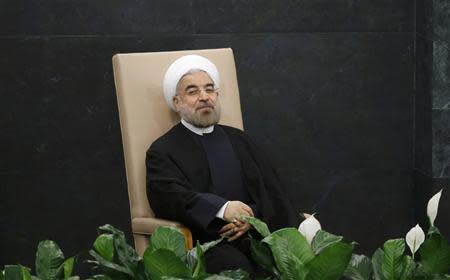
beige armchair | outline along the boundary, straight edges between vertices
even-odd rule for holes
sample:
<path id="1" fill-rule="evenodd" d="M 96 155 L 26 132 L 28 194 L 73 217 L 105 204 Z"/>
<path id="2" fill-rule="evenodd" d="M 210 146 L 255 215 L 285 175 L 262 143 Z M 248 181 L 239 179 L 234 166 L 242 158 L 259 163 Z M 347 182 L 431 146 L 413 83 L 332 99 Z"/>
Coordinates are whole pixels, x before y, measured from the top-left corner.
<path id="1" fill-rule="evenodd" d="M 179 117 L 167 106 L 163 96 L 162 83 L 165 72 L 171 63 L 179 57 L 189 54 L 196 54 L 204 56 L 214 62 L 218 68 L 221 76 L 220 97 L 222 108 L 222 114 L 221 123 L 242 129 L 243 127 L 238 87 L 233 53 L 231 49 L 214 49 L 206 50 L 143 53 L 117 54 L 113 56 L 113 65 L 121 128 L 127 177 L 132 229 L 137 252 L 142 255 L 148 245 L 148 238 L 156 228 L 162 225 L 172 225 L 180 228 L 186 236 L 186 248 L 192 248 L 192 236 L 188 228 L 174 221 L 163 220 L 155 218 L 148 201 L 146 191 L 146 174 L 145 159 L 146 151 L 151 143 L 179 122 Z"/>

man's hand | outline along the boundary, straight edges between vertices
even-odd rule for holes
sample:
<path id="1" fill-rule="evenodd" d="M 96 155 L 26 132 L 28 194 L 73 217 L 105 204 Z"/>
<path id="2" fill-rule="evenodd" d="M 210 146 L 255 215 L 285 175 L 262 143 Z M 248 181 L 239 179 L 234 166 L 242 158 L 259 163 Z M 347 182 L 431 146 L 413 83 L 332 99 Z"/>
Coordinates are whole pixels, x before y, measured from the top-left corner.
<path id="1" fill-rule="evenodd" d="M 224 213 L 224 220 L 228 222 L 231 222 L 239 218 L 240 215 L 244 215 L 253 217 L 254 215 L 252 209 L 246 204 L 240 201 L 230 201 L 227 206 Z"/>
<path id="2" fill-rule="evenodd" d="M 233 222 L 231 222 L 222 227 L 222 228 L 219 232 L 220 236 L 228 237 L 228 241 L 233 241 L 237 239 L 250 229 L 251 225 L 247 223 L 242 221 L 236 220 Z"/>

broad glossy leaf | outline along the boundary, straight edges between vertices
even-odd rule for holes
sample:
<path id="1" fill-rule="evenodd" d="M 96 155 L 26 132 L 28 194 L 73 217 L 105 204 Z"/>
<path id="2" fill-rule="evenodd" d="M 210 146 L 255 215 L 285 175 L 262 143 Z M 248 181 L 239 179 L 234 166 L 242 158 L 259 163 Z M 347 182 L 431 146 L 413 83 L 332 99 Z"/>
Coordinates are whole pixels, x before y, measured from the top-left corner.
<path id="1" fill-rule="evenodd" d="M 114 238 L 113 234 L 101 234 L 101 235 L 97 237 L 94 243 L 94 248 L 98 254 L 99 254 L 105 259 L 109 261 L 113 261 L 114 253 Z"/>
<path id="2" fill-rule="evenodd" d="M 263 242 L 253 239 L 250 240 L 251 244 L 250 245 L 251 255 L 254 261 L 259 265 L 268 271 L 272 271 L 272 270 L 275 265 L 271 250 L 270 249 L 266 243 L 261 243 Z"/>
<path id="3" fill-rule="evenodd" d="M 334 235 L 325 231 L 321 230 L 319 230 L 316 234 L 312 242 L 311 246 L 313 250 L 316 255 L 318 254 L 324 249 L 332 244 L 339 242 L 344 238 L 341 236 Z"/>
<path id="4" fill-rule="evenodd" d="M 428 229 L 427 235 L 429 236 L 433 234 L 441 234 L 438 228 L 434 226 L 430 226 L 429 231 Z"/>
<path id="5" fill-rule="evenodd" d="M 157 280 L 162 279 L 163 276 L 168 276 L 181 278 L 192 277 L 190 270 L 179 257 L 176 256 L 175 253 L 167 249 L 158 249 L 153 251 L 146 251 L 143 258 L 146 271 L 152 280 Z"/>
<path id="6" fill-rule="evenodd" d="M 196 253 L 196 262 L 192 277 L 193 276 L 195 278 L 206 275 L 206 262 L 203 249 L 199 242 L 197 240 L 197 246 L 195 247 Z"/>
<path id="7" fill-rule="evenodd" d="M 7 265 L 3 268 L 5 268 L 5 279 L 10 280 L 24 280 L 23 275 L 22 267 L 19 265 Z"/>
<path id="8" fill-rule="evenodd" d="M 336 280 L 341 278 L 351 259 L 353 249 L 353 245 L 342 242 L 338 242 L 331 245 L 322 250 L 322 252 L 318 255 L 310 262 L 305 265 L 309 269 L 308 280 Z"/>
<path id="9" fill-rule="evenodd" d="M 96 261 L 94 263 L 106 272 L 107 275 L 110 276 L 114 275 L 115 277 L 120 278 L 120 275 L 123 274 L 129 276 L 134 277 L 134 273 L 128 267 L 117 264 L 109 261 L 105 259 L 96 252 L 94 250 L 90 250 L 89 253 L 92 257 L 94 257 Z"/>
<path id="10" fill-rule="evenodd" d="M 193 270 L 196 264 L 197 260 L 197 251 L 196 247 L 193 247 L 187 254 L 187 261 L 188 267 L 192 269 Z M 223 238 L 221 238 L 216 240 L 202 244 L 200 244 L 201 248 L 204 253 L 211 248 L 223 241 Z"/>
<path id="11" fill-rule="evenodd" d="M 345 277 L 352 280 L 370 280 L 371 278 L 372 272 L 372 268 L 371 261 L 367 256 L 363 255 L 361 255 L 353 254 L 351 258 L 350 262 L 345 271 L 344 274 Z"/>
<path id="12" fill-rule="evenodd" d="M 0 275 L 0 279 L 5 279 L 10 280 L 8 279 L 15 280 L 31 280 L 32 278 L 30 273 L 30 269 L 21 265 L 6 265 L 4 271 L 0 271 L 1 277 Z"/>
<path id="13" fill-rule="evenodd" d="M 303 235 L 300 234 L 297 229 L 293 228 L 284 228 L 274 232 L 262 240 L 263 242 L 268 244 L 271 249 L 275 262 L 277 266 L 282 273 L 287 268 L 282 265 L 288 262 L 287 257 L 289 253 L 297 257 L 301 263 L 305 264 L 314 258 L 314 254 L 310 246 Z"/>
<path id="14" fill-rule="evenodd" d="M 218 275 L 214 275 L 210 276 L 204 279 L 205 280 L 234 280 L 234 279 L 229 277 Z"/>
<path id="15" fill-rule="evenodd" d="M 425 271 L 433 273 L 447 273 L 450 269 L 450 247 L 445 239 L 439 234 L 432 234 L 424 242 L 419 250 L 419 253 L 421 257 L 421 263 Z"/>
<path id="16" fill-rule="evenodd" d="M 400 280 L 407 280 L 411 279 L 412 276 L 416 265 L 413 259 L 409 256 L 403 256 L 402 265 L 402 273 L 399 279 Z"/>
<path id="17" fill-rule="evenodd" d="M 140 259 L 140 258 L 134 249 L 134 248 L 127 244 L 124 236 L 120 236 L 121 237 L 117 238 L 118 236 L 114 234 L 114 244 L 117 255 L 118 258 L 120 263 L 127 267 L 130 271 L 135 271 L 137 268 L 138 263 Z"/>
<path id="18" fill-rule="evenodd" d="M 126 241 L 125 234 L 121 231 L 113 227 L 112 225 L 107 224 L 98 228 L 99 235 L 104 233 L 109 234 L 113 234 L 114 243 L 115 251 L 117 255 L 119 263 L 126 267 L 133 272 L 137 269 L 138 261 L 139 263 L 140 258 L 132 246 L 128 245 Z"/>
<path id="19" fill-rule="evenodd" d="M 384 254 L 383 250 L 380 248 L 378 248 L 375 252 L 372 257 L 372 267 L 374 278 L 376 280 L 382 280 L 383 278 L 382 270 L 382 266 Z"/>
<path id="20" fill-rule="evenodd" d="M 286 262 L 283 264 L 284 270 L 285 271 L 281 271 L 281 278 L 284 280 L 303 280 L 307 279 L 307 276 L 309 271 L 307 267 L 294 255 L 290 253 L 287 253 L 286 257 L 282 260 Z"/>
<path id="21" fill-rule="evenodd" d="M 113 234 L 124 235 L 123 232 L 113 226 L 109 224 L 105 224 L 105 225 L 98 227 L 98 234 L 100 235 L 105 233 L 108 234 Z"/>
<path id="22" fill-rule="evenodd" d="M 400 278 L 402 271 L 402 265 L 403 255 L 405 248 L 405 243 L 403 239 L 392 239 L 394 240 L 389 240 L 384 243 L 383 250 L 384 253 L 382 265 L 382 274 L 385 280 L 397 280 Z"/>
<path id="23" fill-rule="evenodd" d="M 69 257 L 71 258 L 66 259 L 63 264 L 64 276 L 64 278 L 69 278 L 71 275 L 72 274 L 74 265 L 75 259 L 74 257 Z"/>
<path id="24" fill-rule="evenodd" d="M 0 270 L 0 280 L 4 280 L 4 270 Z"/>
<path id="25" fill-rule="evenodd" d="M 22 270 L 22 272 L 23 280 L 32 280 L 31 273 L 30 274 L 30 269 L 21 265 L 20 266 Z"/>
<path id="26" fill-rule="evenodd" d="M 105 275 L 94 275 L 92 278 L 96 280 L 112 280 L 109 276 Z"/>
<path id="27" fill-rule="evenodd" d="M 155 231 L 151 236 L 150 241 L 152 250 L 162 249 L 166 249 L 172 251 L 176 256 L 180 258 L 184 261 L 186 257 L 185 241 L 183 233 L 178 229 L 174 227 L 160 226 Z"/>
<path id="28" fill-rule="evenodd" d="M 253 226 L 253 227 L 263 238 L 268 236 L 269 234 L 270 236 L 270 231 L 266 223 L 256 218 L 247 216 L 244 216 L 243 219 Z"/>
<path id="29" fill-rule="evenodd" d="M 250 276 L 248 272 L 244 270 L 240 269 L 236 270 L 229 270 L 223 271 L 218 275 L 228 277 L 235 280 L 250 280 Z"/>
<path id="30" fill-rule="evenodd" d="M 137 268 L 135 272 L 135 278 L 132 280 L 148 280 L 148 278 L 147 274 L 145 270 L 145 266 L 143 260 L 142 260 L 138 262 L 138 264 Z"/>
<path id="31" fill-rule="evenodd" d="M 54 242 L 50 240 L 46 240 L 39 243 L 36 255 L 36 259 L 35 263 L 36 271 L 37 276 L 43 280 L 52 280 L 62 278 L 64 272 L 60 268 L 64 261 L 64 256 L 58 245 Z"/>

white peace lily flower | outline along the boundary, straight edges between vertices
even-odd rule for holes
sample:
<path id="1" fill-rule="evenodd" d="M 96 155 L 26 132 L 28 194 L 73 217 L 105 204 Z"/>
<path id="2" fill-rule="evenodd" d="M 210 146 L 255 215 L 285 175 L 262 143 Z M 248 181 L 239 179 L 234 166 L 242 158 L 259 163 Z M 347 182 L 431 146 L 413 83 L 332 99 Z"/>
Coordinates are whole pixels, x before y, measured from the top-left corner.
<path id="1" fill-rule="evenodd" d="M 441 191 L 440 191 L 433 196 L 428 202 L 427 207 L 427 215 L 429 219 L 431 226 L 434 226 L 434 222 L 436 218 L 438 210 L 439 202 L 441 196 L 442 190 L 441 188 Z"/>
<path id="2" fill-rule="evenodd" d="M 319 230 L 321 230 L 321 226 L 319 222 L 314 216 L 314 214 L 308 217 L 300 224 L 298 229 L 300 233 L 304 236 L 310 245 L 314 237 Z"/>
<path id="3" fill-rule="evenodd" d="M 405 238 L 406 242 L 412 253 L 414 255 L 424 241 L 425 239 L 425 234 L 421 227 L 418 224 L 414 227 L 407 233 Z"/>

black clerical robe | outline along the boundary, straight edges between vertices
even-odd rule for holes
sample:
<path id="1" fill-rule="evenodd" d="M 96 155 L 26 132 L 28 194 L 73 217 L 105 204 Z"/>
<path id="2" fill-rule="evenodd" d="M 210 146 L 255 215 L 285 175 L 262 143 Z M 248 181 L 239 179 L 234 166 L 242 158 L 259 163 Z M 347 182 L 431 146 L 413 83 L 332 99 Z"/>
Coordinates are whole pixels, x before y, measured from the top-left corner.
<path id="1" fill-rule="evenodd" d="M 216 218 L 216 214 L 226 201 L 234 198 L 224 198 L 214 192 L 207 156 L 203 146 L 197 135 L 179 123 L 153 143 L 147 152 L 146 164 L 147 168 L 147 191 L 149 200 L 156 217 L 178 221 L 191 229 L 194 239 L 204 242 L 219 238 L 217 231 L 225 224 L 223 220 Z M 259 218 L 266 222 L 271 230 L 295 225 L 295 220 L 289 203 L 282 188 L 277 174 L 263 153 L 249 138 L 245 133 L 238 129 L 227 126 L 219 126 L 229 138 L 232 148 L 241 164 L 243 185 L 247 189 L 251 201 L 246 203 L 254 203 Z"/>

